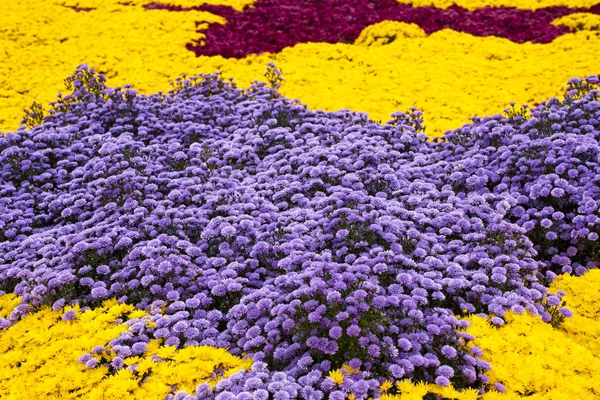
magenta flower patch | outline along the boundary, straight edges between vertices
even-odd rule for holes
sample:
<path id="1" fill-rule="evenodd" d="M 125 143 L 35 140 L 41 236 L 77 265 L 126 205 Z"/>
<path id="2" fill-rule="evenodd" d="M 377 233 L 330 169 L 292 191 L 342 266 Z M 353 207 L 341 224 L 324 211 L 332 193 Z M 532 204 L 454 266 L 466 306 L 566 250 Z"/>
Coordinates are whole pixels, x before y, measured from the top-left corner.
<path id="1" fill-rule="evenodd" d="M 227 25 L 211 24 L 205 34 L 204 45 L 198 41 L 188 44 L 188 49 L 199 55 L 241 58 L 251 54 L 280 51 L 284 48 L 300 43 L 316 42 L 335 43 L 353 43 L 365 27 L 386 20 L 418 24 L 428 34 L 447 28 L 479 36 L 496 36 L 506 38 L 518 43 L 530 42 L 537 43 L 548 43 L 569 30 L 565 27 L 558 27 L 551 24 L 554 19 L 577 12 L 600 13 L 600 4 L 588 9 L 561 7 L 549 7 L 533 11 L 506 7 L 488 7 L 472 11 L 456 6 L 443 9 L 432 7 L 415 7 L 390 0 L 375 1 L 365 0 L 306 0 L 302 1 L 282 0 L 258 0 L 254 7 L 239 12 L 228 6 L 205 5 L 188 8 L 153 2 L 145 7 L 150 10 L 157 9 L 176 11 L 198 10 L 211 12 L 227 19 Z"/>

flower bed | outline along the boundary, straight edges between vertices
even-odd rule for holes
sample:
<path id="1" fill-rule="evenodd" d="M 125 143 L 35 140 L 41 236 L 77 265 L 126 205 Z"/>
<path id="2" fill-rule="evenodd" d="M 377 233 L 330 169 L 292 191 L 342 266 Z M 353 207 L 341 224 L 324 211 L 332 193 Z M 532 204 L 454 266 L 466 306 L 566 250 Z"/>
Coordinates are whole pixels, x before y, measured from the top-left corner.
<path id="1" fill-rule="evenodd" d="M 589 30 L 567 33 L 570 23 L 559 26 L 552 25 L 553 19 L 585 10 L 597 12 L 597 6 L 585 3 L 543 3 L 545 8 L 532 13 L 526 9 L 485 9 L 469 11 L 465 9 L 421 8 L 387 2 L 387 8 L 373 10 L 352 22 L 339 19 L 352 11 L 332 12 L 319 30 L 303 30 L 290 15 L 278 10 L 282 17 L 269 25 L 262 24 L 258 17 L 266 15 L 260 3 L 228 1 L 234 8 L 203 6 L 207 11 L 175 12 L 144 8 L 146 1 L 60 2 L 36 1 L 8 3 L 0 16 L 0 40 L 7 54 L 0 63 L 0 126 L 4 132 L 16 129 L 25 109 L 35 101 L 45 106 L 62 88 L 62 81 L 78 64 L 87 63 L 104 72 L 112 85 L 132 84 L 146 94 L 168 89 L 166 82 L 186 73 L 222 71 L 225 77 L 232 77 L 244 88 L 262 74 L 267 63 L 273 60 L 283 70 L 286 81 L 281 90 L 284 95 L 302 100 L 312 108 L 333 111 L 346 108 L 367 113 L 375 120 L 386 121 L 393 112 L 415 106 L 423 111 L 428 136 L 437 136 L 466 122 L 474 115 L 489 115 L 502 111 L 510 101 L 531 104 L 560 94 L 564 83 L 573 76 L 597 74 L 597 53 L 600 43 L 597 31 Z M 364 29 L 371 31 L 374 24 L 388 17 L 400 21 L 419 24 L 424 30 L 419 36 L 405 37 L 403 25 L 386 24 L 377 46 L 365 46 L 365 42 L 353 44 Z M 219 56 L 199 56 L 185 47 L 204 39 L 212 55 L 220 51 L 242 55 L 246 49 L 278 51 L 236 59 Z M 547 41 L 563 33 L 563 35 L 544 45 L 520 44 L 487 35 L 501 35 L 518 40 Z M 453 28 L 487 37 L 479 37 L 442 28 Z M 315 9 L 308 7 L 302 9 L 309 17 L 315 15 Z M 250 23 L 253 33 L 248 35 L 242 25 Z M 178 1 L 178 5 L 189 8 L 194 2 Z M 365 3 L 356 1 L 357 10 L 365 9 Z M 309 40 L 327 41 L 332 43 L 304 43 Z M 273 36 L 273 44 L 262 39 Z"/>
<path id="2" fill-rule="evenodd" d="M 600 93 L 599 89 L 600 7 L 596 0 L 501 0 L 440 0 L 324 1 L 221 0 L 164 2 L 107 0 L 27 1 L 8 2 L 0 15 L 0 44 L 6 53 L 0 65 L 0 362 L 0 398 L 227 400 L 374 400 L 595 399 L 598 392 L 600 317 Z M 267 65 L 266 83 L 257 82 Z"/>
<path id="3" fill-rule="evenodd" d="M 551 21 L 575 13 L 585 13 L 600 14 L 600 4 L 584 8 L 549 7 L 533 10 L 510 7 L 487 7 L 470 10 L 457 6 L 446 8 L 426 7 L 416 7 L 389 0 L 374 2 L 366 0 L 334 0 L 305 2 L 274 0 L 259 0 L 252 6 L 240 11 L 227 6 L 205 5 L 194 7 L 171 6 L 163 3 L 152 3 L 144 7 L 149 10 L 168 10 L 178 12 L 207 11 L 220 16 L 226 20 L 227 24 L 213 23 L 204 30 L 199 44 L 186 46 L 198 55 L 233 57 L 238 58 L 265 52 L 277 53 L 286 48 L 301 43 L 353 43 L 365 27 L 385 21 L 393 21 L 417 24 L 428 34 L 444 29 L 468 33 L 475 36 L 489 36 L 502 37 L 518 43 L 548 43 L 569 31 L 566 27 L 553 25 Z"/>
<path id="4" fill-rule="evenodd" d="M 130 347 L 119 346 L 113 340 L 136 324 L 151 323 L 145 312 L 136 311 L 132 306 L 106 300 L 103 305 L 92 310 L 82 309 L 78 306 L 45 308 L 26 316 L 5 330 L 0 330 L 0 396 L 7 398 L 92 399 L 118 399 L 129 398 L 162 399 L 171 392 L 185 390 L 194 393 L 198 385 L 213 387 L 223 377 L 228 378 L 239 370 L 251 368 L 251 360 L 242 360 L 228 354 L 226 350 L 205 346 L 192 346 L 179 350 L 173 347 L 162 346 L 158 340 L 136 342 Z M 0 318 L 7 317 L 12 309 L 19 303 L 19 299 L 11 295 L 5 295 L 0 298 Z"/>
<path id="5" fill-rule="evenodd" d="M 126 353 L 153 338 L 170 347 L 210 346 L 227 348 L 233 356 L 251 356 L 254 371 L 215 384 L 219 398 L 305 398 L 380 397 L 384 382 L 401 383 L 389 395 L 402 390 L 405 379 L 435 383 L 438 390 L 459 390 L 472 397 L 471 388 L 503 391 L 501 382 L 490 382 L 489 367 L 463 319 L 479 314 L 496 326 L 503 326 L 511 313 L 528 313 L 555 327 L 572 314 L 560 300 L 564 293 L 547 290 L 558 273 L 582 274 L 598 266 L 600 125 L 597 77 L 570 81 L 564 100 L 552 99 L 533 109 L 523 108 L 476 120 L 433 143 L 425 139 L 420 112 L 398 113 L 386 124 L 374 123 L 364 113 L 311 111 L 300 102 L 287 100 L 276 89 L 282 80 L 276 66 L 270 65 L 266 75 L 270 85 L 256 83 L 245 91 L 213 74 L 178 80 L 169 94 L 139 95 L 129 87 L 113 89 L 105 85 L 105 78 L 84 66 L 66 81 L 72 92 L 56 101 L 47 117 L 32 109 L 25 122 L 32 128 L 0 136 L 1 197 L 0 290 L 20 296 L 21 303 L 0 325 L 10 327 L 33 307 L 97 307 L 110 297 L 151 313 L 150 323 L 135 323 L 110 344 Z M 195 396 L 209 399 L 209 386 L 203 385 Z"/>

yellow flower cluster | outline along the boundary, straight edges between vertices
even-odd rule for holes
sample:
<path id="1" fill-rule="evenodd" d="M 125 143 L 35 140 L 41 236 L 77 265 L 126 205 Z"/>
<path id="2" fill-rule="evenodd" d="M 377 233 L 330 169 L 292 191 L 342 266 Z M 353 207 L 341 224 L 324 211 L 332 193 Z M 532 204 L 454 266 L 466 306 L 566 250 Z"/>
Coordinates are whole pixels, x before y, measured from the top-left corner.
<path id="1" fill-rule="evenodd" d="M 386 20 L 376 24 L 369 26 L 362 31 L 359 37 L 355 40 L 354 44 L 361 46 L 383 46 L 392 42 L 398 38 L 424 38 L 427 36 L 424 30 L 415 24 L 409 24 L 396 21 L 390 21 Z"/>
<path id="2" fill-rule="evenodd" d="M 552 22 L 553 25 L 560 26 L 566 26 L 572 29 L 577 31 L 579 30 L 596 31 L 600 30 L 600 15 L 588 13 L 575 13 L 557 19 Z"/>
<path id="3" fill-rule="evenodd" d="M 500 328 L 494 328 L 485 319 L 478 317 L 471 318 L 472 326 L 467 330 L 477 338 L 473 343 L 483 350 L 485 359 L 492 364 L 492 369 L 488 374 L 492 382 L 502 382 L 506 388 L 506 394 L 494 392 L 485 395 L 484 400 L 520 399 L 525 397 L 529 400 L 545 399 L 550 400 L 588 400 L 597 399 L 600 393 L 600 382 L 597 378 L 600 373 L 600 305 L 600 270 L 591 270 L 581 277 L 561 276 L 552 284 L 551 291 L 562 290 L 567 294 L 564 299 L 574 312 L 574 316 L 564 322 L 556 330 L 537 317 L 527 314 L 522 315 L 514 314 L 509 315 L 510 322 Z"/>
<path id="4" fill-rule="evenodd" d="M 581 277 L 577 277 L 567 274 L 560 275 L 553 283 L 551 287 L 551 291 L 561 290 L 566 293 L 564 299 L 567 303 L 567 307 L 571 309 L 574 313 L 573 317 L 565 320 L 560 326 L 560 330 L 566 334 L 573 341 L 588 348 L 590 352 L 595 355 L 600 355 L 600 270 L 591 270 Z"/>
<path id="5" fill-rule="evenodd" d="M 172 12 L 164 10 L 144 10 L 142 1 L 96 0 L 17 0 L 4 3 L 0 19 L 0 48 L 4 50 L 0 65 L 0 126 L 4 131 L 16 129 L 25 109 L 34 101 L 47 104 L 63 89 L 62 82 L 79 64 L 84 63 L 107 75 L 109 85 L 133 84 L 144 94 L 169 89 L 168 82 L 183 74 L 222 71 L 225 77 L 232 77 L 243 87 L 262 77 L 267 63 L 274 61 L 283 72 L 282 94 L 306 102 L 311 108 L 328 110 L 349 109 L 366 112 L 375 120 L 387 121 L 391 113 L 415 106 L 423 111 L 428 135 L 435 136 L 468 122 L 471 116 L 499 113 L 512 101 L 530 103 L 560 95 L 567 80 L 575 76 L 583 77 L 596 73 L 600 39 L 599 32 L 579 32 L 565 35 L 548 44 L 517 44 L 508 40 L 491 37 L 480 38 L 446 29 L 425 37 L 421 30 L 408 24 L 385 22 L 367 28 L 355 44 L 307 43 L 284 49 L 281 53 L 250 56 L 240 60 L 217 57 L 197 57 L 184 46 L 201 37 L 195 29 L 206 29 L 210 22 L 226 23 L 225 19 L 206 12 Z M 251 4 L 249 0 L 237 0 L 228 2 L 239 9 Z M 76 12 L 67 6 L 96 7 L 90 12 Z M 207 0 L 178 0 L 182 5 L 201 4 Z M 582 1 L 569 1 L 569 6 L 585 6 Z M 540 1 L 534 4 L 547 5 L 551 3 Z M 210 0 L 222 4 L 226 1 Z"/>
<path id="6" fill-rule="evenodd" d="M 8 319 L 9 316 L 16 306 L 20 304 L 20 299 L 16 296 L 12 294 L 7 294 L 0 297 L 0 318 L 4 318 Z"/>
<path id="7" fill-rule="evenodd" d="M 107 348 L 95 357 L 99 360 L 112 360 L 116 355 L 107 344 L 127 329 L 124 322 L 129 319 L 145 317 L 145 313 L 111 299 L 96 309 L 83 312 L 76 305 L 56 312 L 46 308 L 27 316 L 6 330 L 0 332 L 0 397 L 14 400 L 37 399 L 162 399 L 168 394 L 183 390 L 193 394 L 198 383 L 207 382 L 213 384 L 222 376 L 228 376 L 242 369 L 250 369 L 251 361 L 234 357 L 225 350 L 204 346 L 191 346 L 178 351 L 175 347 L 164 346 L 157 340 L 150 342 L 144 354 L 138 356 L 125 358 L 125 365 L 131 367 L 122 369 L 113 374 L 104 365 L 89 369 L 77 359 L 101 343 Z M 18 301 L 13 295 L 0 296 L 0 317 L 7 316 Z M 66 321 L 61 318 L 63 313 L 73 309 L 77 315 L 75 319 Z M 154 361 L 150 355 L 160 356 L 161 361 Z"/>
<path id="8" fill-rule="evenodd" d="M 327 377 L 332 380 L 335 385 L 341 385 L 344 381 L 347 376 L 353 375 L 359 373 L 360 370 L 356 368 L 352 368 L 349 364 L 343 364 L 341 369 L 334 370 L 330 371 Z"/>
<path id="9" fill-rule="evenodd" d="M 500 113 L 512 100 L 518 103 L 531 103 L 559 95 L 570 77 L 577 76 L 584 77 L 597 72 L 597 59 L 600 46 L 600 35 L 583 32 L 565 35 L 548 44 L 517 44 L 505 39 L 491 37 L 481 38 L 449 30 L 444 30 L 422 38 L 398 37 L 389 45 L 368 47 L 352 45 L 302 44 L 284 50 L 273 58 L 282 71 L 285 80 L 281 89 L 283 94 L 306 102 L 310 107 L 331 110 L 345 108 L 367 112 L 375 120 L 387 121 L 391 112 L 415 106 L 423 111 L 428 135 L 435 136 L 462 125 L 472 116 Z M 228 62 L 221 67 L 227 75 L 232 75 L 239 81 L 243 81 L 246 70 L 251 70 L 253 65 L 245 66 Z"/>
<path id="10" fill-rule="evenodd" d="M 396 0 L 402 4 L 411 4 L 415 6 L 434 6 L 440 8 L 447 8 L 455 4 L 459 6 L 470 10 L 474 10 L 478 8 L 489 7 L 514 7 L 524 9 L 529 9 L 534 10 L 547 7 L 560 6 L 565 6 L 575 8 L 587 8 L 598 4 L 598 0 Z"/>
<path id="11" fill-rule="evenodd" d="M 422 382 L 415 383 L 409 380 L 401 380 L 395 386 L 400 394 L 390 394 L 384 393 L 389 389 L 387 385 L 385 390 L 382 389 L 383 394 L 378 398 L 381 400 L 421 400 L 428 394 L 434 394 L 443 399 L 462 400 L 479 400 L 481 397 L 478 390 L 472 389 L 466 389 L 462 391 L 458 391 L 450 386 L 444 387 L 433 384 Z"/>

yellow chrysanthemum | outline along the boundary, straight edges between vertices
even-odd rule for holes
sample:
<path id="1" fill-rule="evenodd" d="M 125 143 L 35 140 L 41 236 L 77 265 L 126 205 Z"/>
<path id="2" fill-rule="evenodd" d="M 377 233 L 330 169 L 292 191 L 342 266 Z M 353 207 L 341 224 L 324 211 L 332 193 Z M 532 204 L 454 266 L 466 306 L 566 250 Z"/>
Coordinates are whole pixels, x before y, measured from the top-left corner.
<path id="1" fill-rule="evenodd" d="M 396 384 L 397 389 L 402 393 L 407 394 L 413 391 L 414 389 L 414 385 L 412 381 L 408 379 L 403 379 L 405 380 L 398 381 Z"/>
<path id="2" fill-rule="evenodd" d="M 349 375 L 351 375 L 355 374 L 359 372 L 359 369 L 357 368 L 352 368 L 351 366 L 347 364 L 343 364 L 342 367 L 342 369 L 346 371 Z"/>
<path id="3" fill-rule="evenodd" d="M 339 370 L 330 371 L 330 372 L 327 377 L 332 380 L 335 384 L 339 385 L 343 383 L 345 377 L 342 371 L 338 369 Z"/>
<path id="4" fill-rule="evenodd" d="M 540 317 L 529 314 L 507 313 L 510 322 L 499 328 L 492 327 L 483 317 L 468 317 L 472 325 L 466 330 L 476 337 L 474 344 L 482 349 L 486 360 L 492 364 L 492 370 L 487 373 L 492 382 L 503 382 L 507 393 L 500 393 L 493 390 L 483 396 L 483 400 L 494 400 L 520 398 L 519 393 L 534 393 L 531 399 L 595 399 L 600 389 L 600 383 L 595 378 L 600 372 L 600 362 L 598 338 L 600 338 L 600 293 L 597 289 L 600 285 L 600 270 L 591 270 L 579 278 L 567 274 L 559 276 L 550 287 L 550 292 L 555 293 L 560 289 L 566 293 L 564 299 L 574 312 L 573 318 L 565 320 L 559 328 L 554 328 L 549 324 L 543 322 Z M 460 394 L 470 399 L 477 398 L 475 393 L 465 392 Z"/>
<path id="5" fill-rule="evenodd" d="M 380 391 L 385 392 L 386 392 L 393 387 L 393 383 L 389 380 L 385 380 L 380 386 Z"/>

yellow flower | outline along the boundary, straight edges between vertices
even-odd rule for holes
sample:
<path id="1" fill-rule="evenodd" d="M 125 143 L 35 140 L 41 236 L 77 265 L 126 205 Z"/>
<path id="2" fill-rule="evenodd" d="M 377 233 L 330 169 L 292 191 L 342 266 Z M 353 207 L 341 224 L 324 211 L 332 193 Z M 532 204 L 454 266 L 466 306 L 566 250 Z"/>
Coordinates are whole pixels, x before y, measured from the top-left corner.
<path id="1" fill-rule="evenodd" d="M 421 397 L 426 395 L 430 390 L 431 386 L 434 386 L 426 382 L 417 382 L 414 387 L 413 391 L 413 395 L 414 394 Z"/>
<path id="2" fill-rule="evenodd" d="M 143 317 L 147 315 L 147 313 L 143 310 L 135 310 L 129 314 L 129 318 L 132 319 L 142 318 Z"/>
<path id="3" fill-rule="evenodd" d="M 108 299 L 103 302 L 102 307 L 109 308 L 110 308 L 114 307 L 118 305 L 118 302 L 116 298 L 110 298 L 112 299 Z"/>
<path id="4" fill-rule="evenodd" d="M 387 20 L 382 22 L 366 27 L 355 41 L 355 45 L 366 46 L 383 46 L 389 44 L 390 41 L 396 40 L 398 36 L 408 38 L 427 37 L 425 31 L 415 24 L 411 24 L 395 21 L 389 21 Z"/>
<path id="5" fill-rule="evenodd" d="M 398 381 L 396 384 L 397 389 L 403 394 L 407 394 L 411 392 L 414 388 L 413 382 L 412 381 L 408 379 L 403 379 L 405 380 Z"/>
<path id="6" fill-rule="evenodd" d="M 600 270 L 591 270 L 579 278 L 566 274 L 558 277 L 549 288 L 550 293 L 556 293 L 559 289 L 566 293 L 564 299 L 574 312 L 573 318 L 567 319 L 557 329 L 543 322 L 540 317 L 529 313 L 519 314 L 510 312 L 506 314 L 512 322 L 498 328 L 492 327 L 486 319 L 474 316 L 466 319 L 472 323 L 466 331 L 476 337 L 474 344 L 484 351 L 484 359 L 492 364 L 492 370 L 488 372 L 491 383 L 502 382 L 506 389 L 506 394 L 491 390 L 483 396 L 483 400 L 495 400 L 519 398 L 518 393 L 532 392 L 540 395 L 536 398 L 552 400 L 566 398 L 575 399 L 589 399 L 596 398 L 600 385 L 594 377 L 600 374 L 600 346 L 597 339 L 600 335 L 600 293 L 597 289 L 600 285 Z M 478 398 L 475 391 L 464 390 L 458 400 L 470 400 Z"/>
<path id="7" fill-rule="evenodd" d="M 349 375 L 351 375 L 355 374 L 359 372 L 359 369 L 357 368 L 351 368 L 350 365 L 346 364 L 343 364 L 342 367 L 342 369 L 346 371 Z"/>
<path id="8" fill-rule="evenodd" d="M 338 370 L 330 371 L 330 372 L 327 377 L 333 381 L 335 385 L 336 384 L 339 385 L 343 383 L 345 377 L 344 376 L 343 372 L 339 369 Z"/>
<path id="9" fill-rule="evenodd" d="M 155 355 L 164 359 L 167 359 L 173 357 L 176 351 L 176 347 L 174 346 L 163 346 L 155 352 Z"/>
<path id="10" fill-rule="evenodd" d="M 386 392 L 393 387 L 393 383 L 389 380 L 385 380 L 380 386 L 380 391 L 385 392 Z"/>
<path id="11" fill-rule="evenodd" d="M 480 398 L 480 394 L 478 390 L 469 388 L 467 389 L 463 389 L 457 397 L 458 400 L 477 400 Z"/>
<path id="12" fill-rule="evenodd" d="M 140 358 L 142 357 L 130 357 L 125 359 L 124 361 L 125 365 L 129 365 L 128 366 L 135 364 L 140 363 L 142 359 Z"/>

